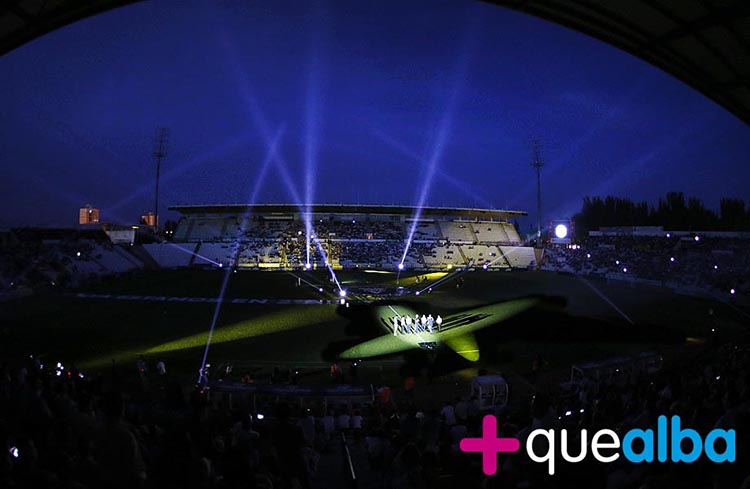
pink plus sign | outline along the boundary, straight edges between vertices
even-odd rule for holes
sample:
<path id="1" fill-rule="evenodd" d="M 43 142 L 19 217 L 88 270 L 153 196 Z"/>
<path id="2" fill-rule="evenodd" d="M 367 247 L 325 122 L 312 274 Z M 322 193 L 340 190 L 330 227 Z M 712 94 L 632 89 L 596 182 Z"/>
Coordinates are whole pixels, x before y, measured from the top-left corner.
<path id="1" fill-rule="evenodd" d="M 495 474 L 497 470 L 497 452 L 517 452 L 520 448 L 520 441 L 515 438 L 497 438 L 497 419 L 492 415 L 488 415 L 483 418 L 482 433 L 482 438 L 464 438 L 460 443 L 460 449 L 464 452 L 482 452 L 482 464 L 484 474 L 490 476 Z"/>

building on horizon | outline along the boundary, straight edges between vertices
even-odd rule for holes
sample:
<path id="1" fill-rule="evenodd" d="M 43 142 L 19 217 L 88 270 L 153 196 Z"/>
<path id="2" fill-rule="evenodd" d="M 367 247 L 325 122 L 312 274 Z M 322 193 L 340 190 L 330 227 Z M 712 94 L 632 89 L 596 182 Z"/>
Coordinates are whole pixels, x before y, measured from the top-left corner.
<path id="1" fill-rule="evenodd" d="M 79 225 L 99 224 L 100 212 L 98 208 L 95 208 L 88 204 L 87 205 L 79 209 Z"/>
<path id="2" fill-rule="evenodd" d="M 157 223 L 157 218 L 154 212 L 148 212 L 147 214 L 143 214 L 140 219 L 140 224 L 148 226 L 156 227 Z"/>

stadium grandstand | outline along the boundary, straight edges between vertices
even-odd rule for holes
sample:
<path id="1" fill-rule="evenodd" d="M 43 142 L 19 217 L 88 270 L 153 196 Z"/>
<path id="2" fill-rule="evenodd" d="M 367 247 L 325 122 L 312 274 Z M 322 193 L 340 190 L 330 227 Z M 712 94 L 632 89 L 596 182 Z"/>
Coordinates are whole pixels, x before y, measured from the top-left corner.
<path id="1" fill-rule="evenodd" d="M 604 227 L 596 231 L 590 231 L 587 236 L 578 243 L 569 245 L 548 246 L 541 261 L 542 270 L 564 272 L 613 280 L 637 281 L 649 285 L 669 287 L 686 293 L 710 291 L 730 295 L 747 295 L 750 291 L 750 233 L 745 232 L 695 231 L 666 231 L 660 226 L 630 226 L 626 227 Z"/>
<path id="2" fill-rule="evenodd" d="M 406 268 L 421 270 L 441 270 L 467 266 L 481 266 L 494 269 L 526 269 L 535 266 L 537 262 L 534 250 L 524 244 L 510 219 L 526 215 L 523 211 L 457 208 L 417 208 L 398 206 L 374 206 L 318 205 L 303 209 L 289 205 L 217 205 L 213 206 L 176 206 L 169 208 L 182 214 L 174 235 L 174 242 L 146 246 L 146 250 L 161 267 L 222 265 L 246 269 L 297 269 L 305 266 L 308 259 L 308 242 L 311 267 L 320 267 L 328 263 L 335 268 L 345 269 L 372 268 L 395 270 L 402 261 L 404 250 L 408 247 L 403 263 Z M 312 232 L 310 238 L 306 235 L 308 218 Z"/>
<path id="3" fill-rule="evenodd" d="M 239 270 L 290 270 L 304 268 L 308 261 L 312 268 L 322 268 L 329 264 L 336 269 L 363 269 L 396 270 L 401 262 L 405 269 L 423 271 L 478 267 L 494 270 L 526 269 L 536 267 L 537 261 L 534 250 L 523 243 L 515 227 L 508 219 L 526 215 L 520 211 L 450 208 L 424 208 L 416 219 L 416 209 L 410 207 L 321 205 L 304 212 L 292 205 L 176 206 L 172 209 L 182 213 L 171 242 L 143 233 L 136 235 L 129 226 L 127 240 L 107 228 L 70 229 L 19 228 L 4 231 L 1 246 L 4 252 L 0 258 L 0 286 L 4 292 L 16 296 L 47 287 L 75 287 L 108 277 L 155 269 L 232 267 Z M 309 214 L 311 222 L 310 250 L 308 256 L 305 218 Z"/>
<path id="4" fill-rule="evenodd" d="M 0 261 L 0 288 L 5 292 L 11 291 L 13 296 L 23 295 L 41 287 L 76 286 L 107 276 L 126 274 L 144 268 L 145 262 L 127 246 L 115 245 L 102 229 L 68 229 L 22 228 L 5 232 L 10 236 L 1 246 Z"/>

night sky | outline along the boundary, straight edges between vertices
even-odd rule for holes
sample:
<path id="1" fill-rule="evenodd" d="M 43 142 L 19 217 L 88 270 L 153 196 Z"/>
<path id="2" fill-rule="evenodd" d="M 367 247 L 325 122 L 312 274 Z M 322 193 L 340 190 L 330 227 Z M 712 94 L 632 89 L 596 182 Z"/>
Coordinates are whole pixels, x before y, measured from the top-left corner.
<path id="1" fill-rule="evenodd" d="M 535 222 L 535 178 L 530 166 L 532 138 L 544 140 L 544 219 L 569 217 L 579 209 L 583 196 L 611 194 L 654 201 L 670 189 L 701 197 L 713 209 L 721 196 L 748 198 L 750 129 L 739 120 L 681 82 L 638 59 L 577 32 L 503 8 L 470 1 L 273 1 L 162 1 L 137 4 L 101 14 L 50 33 L 0 58 L 0 227 L 23 225 L 66 226 L 77 223 L 78 206 L 89 203 L 101 209 L 103 220 L 132 224 L 153 205 L 153 144 L 156 126 L 170 128 L 169 152 L 162 169 L 162 210 L 173 204 L 256 202 L 391 203 L 506 208 L 530 211 L 523 228 Z"/>

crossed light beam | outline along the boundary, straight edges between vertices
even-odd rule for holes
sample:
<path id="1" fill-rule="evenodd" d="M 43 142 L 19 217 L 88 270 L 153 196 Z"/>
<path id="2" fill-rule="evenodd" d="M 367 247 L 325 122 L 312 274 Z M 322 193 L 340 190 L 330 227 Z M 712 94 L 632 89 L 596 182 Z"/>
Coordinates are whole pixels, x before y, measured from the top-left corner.
<path id="1" fill-rule="evenodd" d="M 682 127 L 680 136 L 665 139 L 657 146 L 634 160 L 619 166 L 615 172 L 603 181 L 599 180 L 596 191 L 590 193 L 593 195 L 602 195 L 613 190 L 615 185 L 632 180 L 632 175 L 647 171 L 652 162 L 665 154 L 678 155 L 681 150 L 683 151 L 688 142 L 694 141 L 719 118 L 718 114 L 706 122 L 697 123 L 695 122 L 689 123 Z M 580 200 L 575 203 L 569 202 L 562 207 L 565 214 L 560 213 L 557 215 L 571 215 L 576 207 L 580 208 Z"/>
<path id="2" fill-rule="evenodd" d="M 207 152 L 194 157 L 184 163 L 169 170 L 163 173 L 160 177 L 161 182 L 165 183 L 173 180 L 183 175 L 188 171 L 192 169 L 200 166 L 210 161 L 214 158 L 243 144 L 247 141 L 248 137 L 246 134 L 240 134 Z M 153 181 L 139 185 L 133 192 L 108 207 L 108 212 L 115 212 L 129 203 L 136 198 L 153 190 Z"/>
<path id="3" fill-rule="evenodd" d="M 310 209 L 313 204 L 316 183 L 315 178 L 317 172 L 319 127 L 319 92 L 316 57 L 311 55 L 308 70 L 308 79 L 306 99 L 305 122 L 304 168 L 305 174 L 305 199 L 304 204 Z M 305 214 L 306 244 L 306 268 L 310 268 L 310 242 L 313 231 L 311 211 Z"/>
<path id="4" fill-rule="evenodd" d="M 437 133 L 434 139 L 431 152 L 425 164 L 425 173 L 415 207 L 415 211 L 413 215 L 403 253 L 398 266 L 399 271 L 404 268 L 404 264 L 411 246 L 414 234 L 430 191 L 433 179 L 442 156 L 448 139 L 459 91 L 457 85 L 453 90 L 445 111 L 440 121 Z"/>
<path id="5" fill-rule="evenodd" d="M 437 131 L 432 141 L 431 149 L 427 158 L 423 165 L 424 173 L 422 180 L 422 185 L 415 203 L 415 208 L 401 259 L 398 265 L 399 274 L 404 268 L 404 263 L 408 255 L 418 223 L 425 205 L 436 173 L 444 152 L 450 132 L 459 95 L 468 67 L 470 46 L 476 29 L 469 29 L 469 35 L 466 39 L 459 59 L 453 82 L 453 86 L 442 116 L 438 124 Z M 477 18 L 473 18 L 470 27 L 476 27 Z"/>
<path id="6" fill-rule="evenodd" d="M 310 248 L 309 243 L 314 243 L 322 258 L 333 280 L 337 287 L 341 297 L 345 297 L 345 292 L 336 276 L 331 264 L 314 228 L 312 220 L 312 203 L 307 203 L 303 202 L 291 176 L 285 159 L 279 152 L 275 152 L 272 157 L 287 189 L 294 202 L 296 203 L 305 222 L 306 233 L 307 255 L 307 260 L 305 264 L 305 269 L 310 269 L 311 265 L 309 253 Z M 263 137 L 266 138 L 268 131 L 268 125 L 264 116 L 255 98 L 250 96 L 249 105 L 254 119 Z M 309 169 L 306 168 L 306 181 L 312 181 L 315 176 L 310 174 Z M 311 183 L 305 187 L 312 191 L 315 184 Z M 312 155 L 312 149 L 308 148 L 305 153 Z M 314 139 L 311 135 L 308 139 L 312 140 Z M 315 159 L 311 155 L 310 160 Z"/>
<path id="7" fill-rule="evenodd" d="M 305 150 L 304 154 L 305 178 L 305 186 L 304 199 L 300 195 L 288 168 L 287 162 L 279 151 L 273 153 L 272 158 L 276 168 L 290 196 L 299 209 L 304 221 L 306 232 L 306 256 L 305 269 L 312 269 L 310 254 L 311 244 L 315 245 L 323 260 L 338 290 L 339 295 L 343 298 L 346 294 L 339 281 L 325 251 L 317 237 L 312 220 L 312 205 L 314 197 L 315 183 L 315 176 L 317 169 L 318 137 L 319 124 L 318 119 L 319 108 L 318 91 L 318 79 L 314 68 L 315 56 L 311 60 L 310 78 L 308 79 L 307 98 L 305 117 Z M 268 122 L 260 106 L 257 98 L 252 92 L 245 73 L 240 67 L 236 60 L 232 46 L 228 44 L 229 61 L 239 82 L 240 93 L 248 109 L 252 120 L 265 141 L 270 145 L 271 133 Z"/>
<path id="8" fill-rule="evenodd" d="M 483 196 L 478 194 L 477 190 L 471 189 L 467 183 L 456 178 L 445 171 L 438 169 L 435 175 L 450 184 L 470 198 L 477 200 L 484 206 L 488 208 L 494 208 L 494 204 Z M 381 130 L 377 129 L 373 129 L 372 133 L 380 140 L 413 161 L 418 163 L 423 160 L 417 153 Z"/>
<path id="9" fill-rule="evenodd" d="M 646 85 L 643 76 L 633 81 L 629 90 L 605 112 L 598 117 L 591 118 L 592 124 L 578 138 L 571 142 L 562 154 L 545 162 L 545 177 L 553 182 L 555 178 L 563 169 L 569 168 L 570 162 L 574 161 L 581 149 L 597 137 L 614 122 L 618 121 L 625 112 L 626 108 L 632 106 L 632 102 L 640 96 Z M 516 193 L 513 201 L 521 201 L 537 190 L 533 179 L 528 179 Z M 620 174 L 625 170 L 634 172 L 637 163 L 624 162 L 617 167 Z M 580 206 L 580 200 L 573 204 L 566 205 L 563 212 L 558 212 L 557 215 L 571 215 L 574 205 Z"/>
<path id="10" fill-rule="evenodd" d="M 212 340 L 225 295 L 229 280 L 233 272 L 231 265 L 236 262 L 240 249 L 240 245 L 239 241 L 246 228 L 249 219 L 250 207 L 255 202 L 268 168 L 277 155 L 279 144 L 283 134 L 283 124 L 278 130 L 268 146 L 268 150 L 260 169 L 251 193 L 246 214 L 240 220 L 240 225 L 237 232 L 234 245 L 232 248 L 232 260 L 225 272 L 209 330 L 199 372 L 198 382 L 200 383 L 203 377 Z"/>

